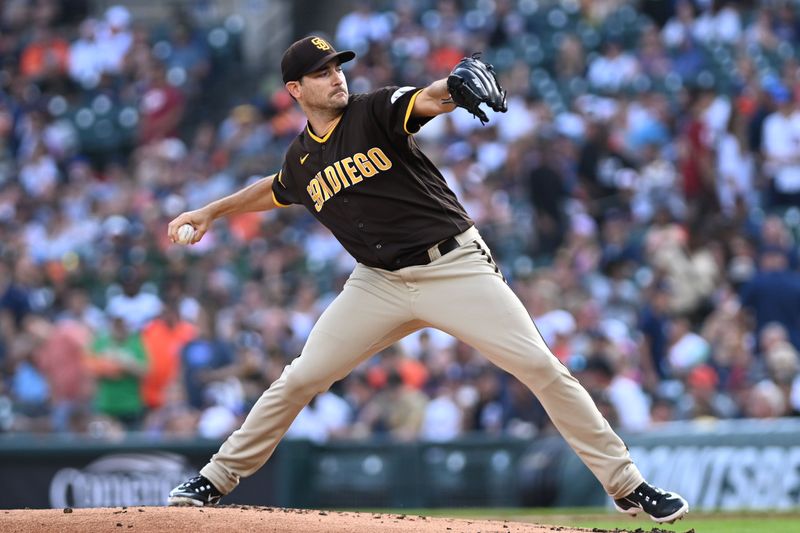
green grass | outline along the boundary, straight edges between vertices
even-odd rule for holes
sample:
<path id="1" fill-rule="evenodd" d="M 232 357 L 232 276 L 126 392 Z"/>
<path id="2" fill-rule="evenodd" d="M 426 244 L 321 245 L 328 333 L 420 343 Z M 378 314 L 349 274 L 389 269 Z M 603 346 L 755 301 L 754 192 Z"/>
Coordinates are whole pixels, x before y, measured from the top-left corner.
<path id="1" fill-rule="evenodd" d="M 520 509 L 502 508 L 492 509 L 460 508 L 458 509 L 374 510 L 369 512 L 398 513 L 416 515 L 494 520 L 498 519 L 502 520 L 589 528 L 618 529 L 622 531 L 634 531 L 638 529 L 649 532 L 654 528 L 677 533 L 684 533 L 693 529 L 697 533 L 800 533 L 800 512 L 771 512 L 691 513 L 685 518 L 674 524 L 658 524 L 641 514 L 636 518 L 615 514 L 605 509 L 591 508 L 567 509 L 563 508 L 549 509 Z"/>

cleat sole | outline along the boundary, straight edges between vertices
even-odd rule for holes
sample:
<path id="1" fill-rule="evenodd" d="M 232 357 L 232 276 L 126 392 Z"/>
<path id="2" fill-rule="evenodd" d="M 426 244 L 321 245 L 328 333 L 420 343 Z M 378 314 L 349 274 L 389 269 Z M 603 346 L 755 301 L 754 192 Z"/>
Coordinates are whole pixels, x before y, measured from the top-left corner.
<path id="1" fill-rule="evenodd" d="M 192 498 L 186 497 L 176 496 L 172 496 L 168 498 L 168 506 L 189 507 L 200 507 L 205 506 L 203 502 Z"/>

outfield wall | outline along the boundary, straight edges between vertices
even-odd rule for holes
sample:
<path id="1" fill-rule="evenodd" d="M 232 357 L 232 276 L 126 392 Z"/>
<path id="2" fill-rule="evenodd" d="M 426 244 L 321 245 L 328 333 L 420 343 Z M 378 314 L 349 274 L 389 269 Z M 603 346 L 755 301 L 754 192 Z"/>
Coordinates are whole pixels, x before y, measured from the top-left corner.
<path id="1" fill-rule="evenodd" d="M 340 442 L 320 446 L 298 441 L 284 441 L 267 465 L 240 485 L 224 502 L 285 507 L 364 508 L 605 506 L 609 503 L 601 487 L 558 435 L 528 441 L 477 436 L 447 443 Z M 792 419 L 773 421 L 729 421 L 713 423 L 673 423 L 644 435 L 626 435 L 631 453 L 645 476 L 656 484 L 683 493 L 695 509 L 714 510 L 800 509 L 800 421 Z M 48 436 L 7 435 L 0 437 L 0 479 L 10 481 L 14 490 L 0 491 L 0 508 L 96 507 L 164 504 L 167 491 L 202 466 L 220 443 L 206 440 L 159 441 L 132 435 L 119 443 Z"/>
<path id="2" fill-rule="evenodd" d="M 713 510 L 739 510 L 800 509 L 800 420 L 792 419 L 774 420 L 734 420 L 668 424 L 658 430 L 642 435 L 627 435 L 625 440 L 636 463 L 646 478 L 659 486 L 679 492 L 689 500 L 694 509 Z M 578 479 L 580 485 L 593 484 L 593 477 L 574 454 L 566 454 L 559 486 L 563 488 L 567 481 Z M 587 500 L 586 494 L 573 496 L 564 489 L 559 495 L 557 505 L 584 505 Z M 607 501 L 600 492 L 595 502 Z"/>

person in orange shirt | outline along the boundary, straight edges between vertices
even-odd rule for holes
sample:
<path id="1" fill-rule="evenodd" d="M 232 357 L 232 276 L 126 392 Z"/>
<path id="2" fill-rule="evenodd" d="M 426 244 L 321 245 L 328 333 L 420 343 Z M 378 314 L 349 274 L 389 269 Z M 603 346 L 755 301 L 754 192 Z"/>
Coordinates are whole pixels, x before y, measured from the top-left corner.
<path id="1" fill-rule="evenodd" d="M 66 76 L 69 60 L 69 43 L 57 35 L 50 27 L 39 27 L 34 30 L 33 38 L 22 52 L 20 60 L 20 71 L 22 75 L 35 81 L 44 80 L 52 80 Z"/>
<path id="2" fill-rule="evenodd" d="M 152 409 L 160 407 L 164 404 L 167 389 L 180 377 L 180 354 L 184 345 L 197 336 L 197 330 L 194 325 L 181 319 L 176 303 L 166 303 L 161 315 L 147 324 L 142 331 L 142 338 L 149 361 L 149 369 L 142 382 L 142 398 L 147 408 Z"/>

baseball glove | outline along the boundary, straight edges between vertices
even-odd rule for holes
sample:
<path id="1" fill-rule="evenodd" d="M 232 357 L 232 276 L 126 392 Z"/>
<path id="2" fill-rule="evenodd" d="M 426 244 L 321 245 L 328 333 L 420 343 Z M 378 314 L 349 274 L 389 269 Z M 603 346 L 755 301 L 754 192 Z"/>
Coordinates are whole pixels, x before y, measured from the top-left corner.
<path id="1" fill-rule="evenodd" d="M 506 92 L 500 85 L 492 65 L 485 63 L 479 59 L 481 53 L 476 53 L 469 57 L 465 57 L 454 67 L 447 79 L 447 86 L 451 97 L 449 101 L 460 107 L 464 108 L 480 120 L 483 125 L 489 120 L 485 113 L 480 107 L 480 103 L 486 103 L 493 111 L 502 112 L 507 112 L 506 97 Z"/>

